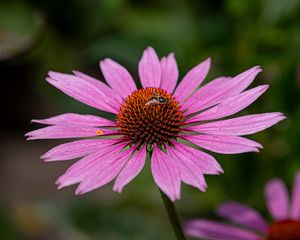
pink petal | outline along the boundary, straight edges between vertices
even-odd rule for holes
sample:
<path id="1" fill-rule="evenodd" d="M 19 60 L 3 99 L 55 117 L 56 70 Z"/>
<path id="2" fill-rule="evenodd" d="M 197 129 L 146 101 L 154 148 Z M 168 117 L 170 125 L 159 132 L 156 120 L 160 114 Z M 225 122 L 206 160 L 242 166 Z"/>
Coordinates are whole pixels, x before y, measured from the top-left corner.
<path id="1" fill-rule="evenodd" d="M 295 178 L 293 190 L 292 195 L 291 208 L 290 213 L 290 217 L 293 219 L 300 219 L 300 172 L 298 172 Z"/>
<path id="2" fill-rule="evenodd" d="M 255 88 L 245 91 L 242 93 L 226 100 L 218 105 L 207 110 L 191 118 L 187 121 L 188 123 L 193 122 L 199 121 L 216 119 L 226 117 L 236 113 L 242 110 L 247 107 L 255 101 L 256 101 L 258 97 L 262 95 L 267 89 L 269 85 L 262 85 Z"/>
<path id="3" fill-rule="evenodd" d="M 90 115 L 82 115 L 74 113 L 66 113 L 68 114 L 64 114 L 45 119 L 35 119 L 31 121 L 33 122 L 51 125 L 66 125 L 70 124 L 86 126 L 90 126 L 94 127 L 99 126 L 116 126 L 115 122 L 109 120 L 101 117 Z"/>
<path id="4" fill-rule="evenodd" d="M 126 185 L 140 173 L 144 166 L 146 158 L 146 148 L 145 146 L 136 153 L 130 158 L 116 179 L 113 189 L 113 190 L 118 192 L 121 193 L 125 185 Z"/>
<path id="5" fill-rule="evenodd" d="M 222 135 L 246 135 L 255 133 L 263 130 L 274 125 L 280 121 L 286 118 L 283 114 L 278 112 L 269 113 L 249 115 L 225 120 L 211 122 L 189 127 L 186 129 L 189 130 L 207 134 Z"/>
<path id="6" fill-rule="evenodd" d="M 247 88 L 253 81 L 258 73 L 261 72 L 261 68 L 258 65 L 240 74 L 233 78 L 223 77 L 218 78 L 208 83 L 193 94 L 187 101 L 183 103 L 182 109 L 186 112 L 187 115 L 191 113 L 200 111 L 208 108 L 220 103 L 221 102 L 230 97 L 232 97 L 238 94 Z"/>
<path id="7" fill-rule="evenodd" d="M 288 192 L 286 187 L 282 180 L 278 179 L 275 179 L 268 182 L 265 187 L 265 196 L 268 209 L 273 219 L 278 221 L 280 220 L 284 220 L 288 218 L 288 211 L 289 205 Z"/>
<path id="8" fill-rule="evenodd" d="M 187 222 L 185 226 L 185 232 L 189 235 L 193 237 L 203 238 L 213 240 L 260 240 L 261 238 L 260 236 L 248 230 L 227 224 L 219 223 L 220 222 L 198 219 L 200 220 L 195 220 Z"/>
<path id="9" fill-rule="evenodd" d="M 58 125 L 53 126 L 50 126 L 29 132 L 25 135 L 27 138 L 27 140 L 44 139 L 59 139 L 70 138 L 89 137 L 98 136 L 97 131 L 100 130 L 104 133 L 101 135 L 110 134 L 117 134 L 117 132 L 112 130 L 105 129 L 105 130 L 92 127 L 88 127 L 72 125 Z"/>
<path id="10" fill-rule="evenodd" d="M 100 84 L 96 86 L 96 85 L 91 83 L 91 82 L 79 77 L 72 75 L 52 72 L 48 72 L 50 77 L 46 79 L 49 83 L 56 87 L 71 97 L 81 102 L 93 107 L 104 111 L 111 112 L 117 114 L 120 104 L 118 101 L 115 101 L 115 98 L 109 98 L 108 92 L 100 88 Z"/>
<path id="11" fill-rule="evenodd" d="M 134 149 L 129 149 L 124 152 L 120 152 L 114 156 L 115 157 L 102 159 L 101 164 L 98 164 L 89 169 L 89 174 L 84 177 L 76 190 L 76 194 L 80 194 L 80 195 L 93 190 L 102 186 L 108 183 L 114 179 L 124 166 L 128 160 Z"/>
<path id="12" fill-rule="evenodd" d="M 161 190 L 162 191 L 173 201 L 180 199 L 180 174 L 178 170 L 174 159 L 170 158 L 171 157 L 167 154 L 163 152 L 155 145 L 151 159 L 151 168 L 153 177 L 155 182 Z"/>
<path id="13" fill-rule="evenodd" d="M 113 94 L 114 92 L 110 87 L 98 79 L 95 78 L 79 71 L 74 71 L 76 70 L 72 71 L 75 76 L 80 78 L 88 82 L 96 87 L 100 89 L 105 93 Z M 50 73 L 53 74 L 58 74 L 62 76 L 59 77 L 63 77 L 62 75 L 65 75 L 67 79 L 69 75 L 70 74 L 64 74 L 53 72 Z"/>
<path id="14" fill-rule="evenodd" d="M 208 59 L 202 62 L 189 71 L 182 80 L 179 84 L 174 93 L 174 97 L 180 102 L 187 98 L 203 81 L 207 75 L 210 68 L 211 60 L 209 57 Z"/>
<path id="15" fill-rule="evenodd" d="M 100 62 L 100 67 L 105 78 L 107 82 L 112 88 L 115 91 L 121 96 L 125 98 L 129 95 L 134 91 L 137 90 L 135 83 L 129 72 L 122 66 L 118 63 L 114 61 L 111 59 L 106 59 Z"/>
<path id="16" fill-rule="evenodd" d="M 245 205 L 235 202 L 228 202 L 223 204 L 219 207 L 217 211 L 219 216 L 226 218 L 235 223 L 246 227 L 251 228 L 263 233 L 267 233 L 268 227 L 268 225 L 259 212 Z"/>
<path id="17" fill-rule="evenodd" d="M 178 154 L 178 150 L 177 148 L 173 149 L 171 147 L 167 148 L 168 154 L 170 154 L 170 157 L 174 159 L 179 170 L 181 180 L 185 183 L 195 187 L 201 190 L 201 191 L 205 191 L 207 187 L 207 185 L 201 168 L 191 160 L 187 157 L 183 158 L 182 155 Z"/>
<path id="18" fill-rule="evenodd" d="M 254 80 L 258 73 L 260 73 L 262 70 L 260 66 L 255 66 L 239 74 L 232 79 L 233 83 L 234 89 L 232 89 L 232 94 L 235 93 L 239 93 L 247 88 Z"/>
<path id="19" fill-rule="evenodd" d="M 163 57 L 160 62 L 161 68 L 161 80 L 160 87 L 170 93 L 172 93 L 176 85 L 178 78 L 179 74 L 177 65 L 175 57 L 173 53 L 172 53 L 167 56 L 168 57 Z"/>
<path id="20" fill-rule="evenodd" d="M 90 166 L 94 166 L 97 161 L 97 160 L 101 160 L 101 156 L 105 156 L 108 154 L 103 154 L 103 151 L 98 151 L 84 157 L 69 167 L 63 175 L 58 178 L 56 182 L 58 190 L 59 189 L 81 182 L 84 177 L 88 175 Z"/>
<path id="21" fill-rule="evenodd" d="M 74 75 L 89 82 L 89 83 L 94 85 L 96 87 L 102 90 L 103 94 L 104 92 L 106 96 L 108 99 L 113 99 L 113 101 L 114 101 L 120 105 L 121 104 L 123 100 L 122 100 L 121 96 L 119 96 L 116 92 L 101 81 L 95 78 L 78 71 L 73 71 Z"/>
<path id="22" fill-rule="evenodd" d="M 174 153 L 184 161 L 189 162 L 193 165 L 196 165 L 198 169 L 199 168 L 201 173 L 206 174 L 218 174 L 223 173 L 223 170 L 219 163 L 218 163 L 214 157 L 204 152 L 186 145 L 179 143 L 174 142 L 175 149 L 170 148 L 170 151 L 174 152 Z"/>
<path id="23" fill-rule="evenodd" d="M 84 157 L 69 167 L 63 175 L 59 177 L 56 183 L 58 185 L 58 189 L 60 189 L 67 186 L 78 183 L 82 181 L 88 176 L 89 176 L 98 168 L 104 164 L 102 163 L 110 159 L 115 159 L 117 154 L 121 151 L 125 144 L 119 144 L 117 145 L 110 145 L 105 148 L 101 150 L 88 155 Z"/>
<path id="24" fill-rule="evenodd" d="M 41 158 L 48 162 L 52 161 L 65 160 L 73 159 L 75 158 L 82 157 L 91 153 L 102 150 L 104 148 L 117 142 L 119 140 L 117 139 L 112 140 L 102 139 L 86 139 L 84 140 L 80 140 L 67 143 L 59 145 L 53 148 L 41 156 Z"/>
<path id="25" fill-rule="evenodd" d="M 234 136 L 229 136 L 209 135 L 196 135 L 192 136 L 187 136 L 183 137 L 195 144 L 203 148 L 214 152 L 226 154 L 234 154 L 248 152 L 258 152 L 260 147 L 261 148 L 263 147 L 258 143 L 248 139 L 240 137 Z"/>
<path id="26" fill-rule="evenodd" d="M 225 89 L 229 86 L 232 81 L 230 81 L 231 77 L 220 77 L 218 78 L 213 80 L 205 85 L 199 89 L 189 98 L 182 104 L 182 111 L 186 111 L 186 115 L 187 115 L 194 112 L 199 111 L 217 104 L 232 95 L 229 95 L 228 90 L 226 93 Z"/>
<path id="27" fill-rule="evenodd" d="M 148 47 L 144 52 L 142 57 L 139 63 L 139 72 L 140 78 L 143 88 L 150 87 L 158 87 L 160 86 L 161 78 L 161 71 L 160 62 L 158 57 L 156 53 L 152 47 Z"/>

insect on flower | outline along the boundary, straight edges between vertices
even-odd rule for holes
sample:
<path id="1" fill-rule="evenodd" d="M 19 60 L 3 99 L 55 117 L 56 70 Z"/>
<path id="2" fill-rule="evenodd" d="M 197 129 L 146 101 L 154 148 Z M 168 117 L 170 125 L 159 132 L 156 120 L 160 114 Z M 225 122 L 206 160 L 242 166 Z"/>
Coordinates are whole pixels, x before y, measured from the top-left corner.
<path id="1" fill-rule="evenodd" d="M 138 89 L 131 75 L 123 66 L 111 59 L 105 59 L 100 62 L 100 67 L 107 84 L 76 70 L 71 74 L 66 74 L 50 71 L 46 80 L 51 84 L 69 96 L 83 103 L 99 110 L 109 112 L 114 115 L 114 119 L 109 120 L 99 116 L 68 113 L 45 119 L 32 120 L 33 122 L 50 125 L 27 133 L 28 140 L 41 139 L 61 139 L 74 138 L 78 140 L 56 146 L 40 157 L 47 162 L 82 158 L 76 162 L 57 180 L 58 188 L 62 188 L 70 185 L 79 183 L 76 194 L 82 194 L 98 188 L 116 179 L 113 188 L 116 192 L 121 192 L 126 184 L 133 180 L 144 167 L 147 154 L 151 156 L 151 169 L 154 181 L 163 192 L 173 201 L 180 198 L 181 182 L 191 185 L 202 191 L 206 190 L 207 186 L 204 174 L 219 174 L 223 172 L 222 168 L 215 158 L 205 151 L 209 151 L 226 154 L 234 154 L 248 152 L 258 152 L 262 145 L 256 142 L 241 136 L 252 134 L 265 129 L 277 123 L 285 118 L 281 112 L 275 112 L 249 115 L 225 119 L 239 112 L 251 104 L 268 89 L 268 85 L 263 85 L 246 90 L 254 80 L 261 68 L 257 66 L 233 77 L 220 77 L 211 81 L 198 89 L 208 73 L 210 66 L 210 59 L 201 62 L 188 72 L 176 87 L 179 75 L 176 61 L 173 53 L 159 59 L 153 48 L 149 47 L 144 52 L 138 66 L 139 76 L 143 88 Z"/>
<path id="2" fill-rule="evenodd" d="M 161 105 L 166 104 L 168 103 L 168 99 L 167 99 L 164 97 L 155 92 L 154 92 L 152 97 L 151 97 L 150 101 L 149 101 L 144 105 Z"/>

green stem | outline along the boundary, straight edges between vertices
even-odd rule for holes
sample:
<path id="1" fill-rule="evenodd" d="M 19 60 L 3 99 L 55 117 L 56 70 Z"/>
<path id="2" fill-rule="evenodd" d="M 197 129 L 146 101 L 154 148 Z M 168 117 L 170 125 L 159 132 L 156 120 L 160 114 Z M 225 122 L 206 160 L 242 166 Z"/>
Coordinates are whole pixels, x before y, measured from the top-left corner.
<path id="1" fill-rule="evenodd" d="M 160 190 L 161 196 L 169 218 L 171 224 L 177 239 L 178 240 L 186 240 L 185 236 L 182 229 L 181 224 L 178 217 L 175 207 L 174 203 Z"/>

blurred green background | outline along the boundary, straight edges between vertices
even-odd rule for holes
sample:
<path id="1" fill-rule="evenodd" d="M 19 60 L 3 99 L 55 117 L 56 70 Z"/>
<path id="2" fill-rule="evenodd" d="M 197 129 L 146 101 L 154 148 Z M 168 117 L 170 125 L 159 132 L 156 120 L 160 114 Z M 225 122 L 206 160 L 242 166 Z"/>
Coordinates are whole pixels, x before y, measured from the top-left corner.
<path id="1" fill-rule="evenodd" d="M 39 159 L 40 155 L 61 141 L 47 141 L 25 142 L 24 133 L 38 127 L 29 123 L 31 118 L 42 118 L 67 112 L 90 113 L 100 113 L 60 93 L 44 81 L 48 70 L 67 72 L 76 69 L 102 79 L 97 63 L 101 58 L 110 57 L 125 65 L 137 80 L 137 64 L 143 50 L 150 45 L 156 49 L 160 57 L 172 51 L 176 54 L 181 77 L 192 67 L 211 55 L 213 62 L 207 81 L 222 75 L 234 75 L 255 65 L 261 65 L 264 71 L 260 74 L 254 84 L 271 84 L 270 89 L 252 106 L 243 113 L 254 113 L 280 111 L 289 116 L 287 120 L 272 128 L 249 137 L 265 145 L 260 154 L 252 153 L 226 156 L 213 154 L 223 166 L 226 174 L 207 177 L 208 187 L 206 194 L 184 185 L 182 189 L 182 199 L 176 203 L 181 218 L 186 219 L 194 217 L 214 217 L 213 211 L 216 205 L 226 200 L 238 200 L 249 204 L 266 214 L 262 191 L 264 183 L 272 177 L 281 177 L 291 186 L 295 172 L 300 166 L 299 140 L 300 134 L 300 0 L 229 0 L 225 1 L 217 0 L 68 0 L 0 0 L 0 66 L 2 115 L 1 119 L 0 186 L 0 239 L 55 239 L 59 240 L 120 239 L 175 239 L 172 232 L 157 189 L 153 182 L 148 165 L 136 179 L 120 195 L 112 191 L 110 185 L 80 197 L 74 196 L 74 187 L 57 191 L 54 184 L 56 179 L 72 163 L 66 162 L 45 164 Z"/>

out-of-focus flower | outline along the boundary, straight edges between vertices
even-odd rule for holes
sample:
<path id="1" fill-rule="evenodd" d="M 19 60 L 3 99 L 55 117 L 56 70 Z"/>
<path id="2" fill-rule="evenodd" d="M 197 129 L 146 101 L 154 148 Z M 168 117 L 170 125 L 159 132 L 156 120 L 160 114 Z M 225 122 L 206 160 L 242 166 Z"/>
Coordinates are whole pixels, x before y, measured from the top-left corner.
<path id="1" fill-rule="evenodd" d="M 173 201 L 180 198 L 180 187 L 181 181 L 204 191 L 207 186 L 205 181 L 204 174 L 218 174 L 223 172 L 222 168 L 212 156 L 199 149 L 200 148 L 223 154 L 234 154 L 248 152 L 258 152 L 263 145 L 240 136 L 251 134 L 265 129 L 286 118 L 278 112 L 250 115 L 223 120 L 218 120 L 234 114 L 244 109 L 252 103 L 267 90 L 268 85 L 262 85 L 245 91 L 261 70 L 260 67 L 254 67 L 232 78 L 228 77 L 220 77 L 197 89 L 208 73 L 210 66 L 210 59 L 205 60 L 189 71 L 175 89 L 178 78 L 178 70 L 176 61 L 173 53 L 160 60 L 154 50 L 149 47 L 144 52 L 138 67 L 142 88 L 137 89 L 134 81 L 129 72 L 121 65 L 110 59 L 106 59 L 100 62 L 101 69 L 107 84 L 75 70 L 72 75 L 53 72 L 49 72 L 48 82 L 73 98 L 92 107 L 115 114 L 114 121 L 95 116 L 69 113 L 41 120 L 33 120 L 33 122 L 50 125 L 50 126 L 27 133 L 28 140 L 39 139 L 78 138 L 90 138 L 75 141 L 60 145 L 45 153 L 42 157 L 45 161 L 67 160 L 81 157 L 83 158 L 74 164 L 57 180 L 58 188 L 80 183 L 76 191 L 77 194 L 82 194 L 105 185 L 116 178 L 113 189 L 119 192 L 141 171 L 145 163 L 147 153 L 151 154 L 151 167 L 154 180 L 161 190 Z"/>
<path id="2" fill-rule="evenodd" d="M 186 223 L 185 228 L 187 234 L 191 236 L 213 240 L 300 240 L 300 170 L 295 178 L 294 186 L 292 194 L 291 202 L 289 202 L 289 197 L 287 189 L 282 180 L 278 179 L 274 179 L 267 183 L 265 187 L 265 194 L 266 202 L 269 212 L 273 219 L 272 223 L 268 224 L 260 214 L 259 212 L 245 205 L 235 202 L 230 202 L 222 204 L 217 210 L 218 215 L 225 218 L 232 223 L 224 223 L 204 219 L 192 220 Z"/>

